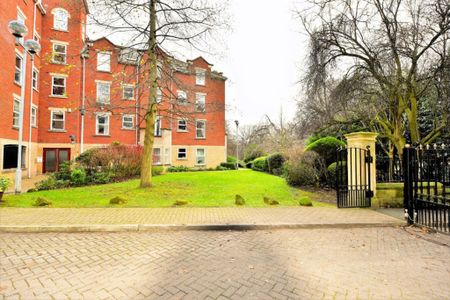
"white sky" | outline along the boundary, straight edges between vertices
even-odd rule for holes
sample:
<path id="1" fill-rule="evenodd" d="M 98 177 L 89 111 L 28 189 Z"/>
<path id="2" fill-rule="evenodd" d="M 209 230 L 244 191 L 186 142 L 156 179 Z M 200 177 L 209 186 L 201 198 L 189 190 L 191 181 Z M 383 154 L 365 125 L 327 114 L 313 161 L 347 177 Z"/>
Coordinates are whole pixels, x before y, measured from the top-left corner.
<path id="1" fill-rule="evenodd" d="M 306 35 L 301 33 L 302 27 L 299 20 L 294 15 L 295 1 L 299 7 L 299 1 L 291 0 L 230 0 L 230 14 L 233 18 L 232 31 L 225 40 L 228 50 L 222 60 L 210 59 L 216 69 L 222 71 L 229 79 L 227 86 L 227 103 L 229 107 L 227 114 L 227 121 L 239 120 L 241 124 L 253 124 L 259 122 L 266 114 L 273 118 L 277 118 L 282 107 L 284 116 L 291 120 L 294 116 L 296 108 L 296 101 L 300 88 L 297 83 L 303 72 L 302 66 L 307 50 L 307 40 Z"/>
<path id="2" fill-rule="evenodd" d="M 307 39 L 300 22 L 295 16 L 295 7 L 303 7 L 303 0 L 228 0 L 229 6 L 226 15 L 230 15 L 231 31 L 226 34 L 218 32 L 220 43 L 211 40 L 211 51 L 216 54 L 194 53 L 186 49 L 174 54 L 181 59 L 192 59 L 200 55 L 213 64 L 215 70 L 223 72 L 228 79 L 226 89 L 226 96 L 227 108 L 226 117 L 228 122 L 232 122 L 237 119 L 243 125 L 255 124 L 262 120 L 266 114 L 277 121 L 281 108 L 285 119 L 290 120 L 294 117 L 296 109 L 296 102 L 300 89 L 298 82 L 302 75 L 303 70 L 302 65 L 304 61 L 307 49 Z M 100 32 L 95 33 L 95 28 L 91 28 L 90 36 L 95 39 L 98 34 L 105 34 Z"/>

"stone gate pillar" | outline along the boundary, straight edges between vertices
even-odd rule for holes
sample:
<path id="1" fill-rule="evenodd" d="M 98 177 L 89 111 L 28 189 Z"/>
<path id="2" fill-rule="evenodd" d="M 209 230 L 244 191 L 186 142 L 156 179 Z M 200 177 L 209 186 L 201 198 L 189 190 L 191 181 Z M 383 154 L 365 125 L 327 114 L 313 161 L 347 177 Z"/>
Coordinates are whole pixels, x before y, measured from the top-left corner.
<path id="1" fill-rule="evenodd" d="M 345 137 L 347 140 L 347 148 L 355 148 L 366 149 L 369 145 L 370 149 L 370 153 L 373 159 L 372 163 L 370 165 L 370 170 L 366 171 L 370 172 L 371 188 L 376 197 L 376 157 L 375 152 L 376 138 L 378 135 L 377 133 L 369 132 L 356 132 L 354 133 L 346 134 Z M 350 165 L 362 167 L 365 173 L 366 165 L 359 166 L 361 161 L 361 157 L 356 156 L 358 155 L 353 155 L 348 161 Z M 349 177 L 348 181 L 350 185 L 359 179 Z M 350 173 L 348 176 L 355 176 Z"/>

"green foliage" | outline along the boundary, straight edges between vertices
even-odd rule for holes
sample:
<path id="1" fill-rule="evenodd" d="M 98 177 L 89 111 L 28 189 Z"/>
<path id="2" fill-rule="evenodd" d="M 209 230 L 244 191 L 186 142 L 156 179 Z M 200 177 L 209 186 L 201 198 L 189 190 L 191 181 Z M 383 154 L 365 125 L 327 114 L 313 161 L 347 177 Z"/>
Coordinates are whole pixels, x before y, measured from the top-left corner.
<path id="1" fill-rule="evenodd" d="M 240 160 L 238 161 L 236 157 L 232 156 L 228 156 L 227 159 L 227 163 L 234 163 L 235 165 L 237 162 L 240 168 L 245 168 L 245 162 L 244 162 Z"/>
<path id="2" fill-rule="evenodd" d="M 167 172 L 171 173 L 182 172 L 187 172 L 192 171 L 192 169 L 186 166 L 170 166 L 167 170 Z"/>
<path id="3" fill-rule="evenodd" d="M 4 192 L 9 187 L 11 183 L 10 179 L 2 176 L 0 176 L 0 192 Z"/>
<path id="4" fill-rule="evenodd" d="M 247 163 L 254 160 L 259 157 L 265 156 L 266 154 L 266 153 L 262 147 L 263 146 L 259 145 L 252 144 L 248 146 L 247 147 L 244 153 L 244 162 Z"/>
<path id="5" fill-rule="evenodd" d="M 218 165 L 220 166 L 217 166 L 215 170 L 220 171 L 225 171 L 229 169 L 225 167 Z"/>
<path id="6" fill-rule="evenodd" d="M 52 205 L 52 202 L 46 198 L 44 197 L 38 197 L 34 203 L 33 206 L 40 207 L 48 206 Z"/>
<path id="7" fill-rule="evenodd" d="M 49 177 L 37 183 L 36 184 L 36 188 L 38 191 L 47 190 L 59 189 L 66 188 L 70 186 L 70 180 L 67 180 L 57 179 L 57 176 L 55 174 L 51 174 Z"/>
<path id="8" fill-rule="evenodd" d="M 180 200 L 176 200 L 173 205 L 176 206 L 183 206 L 188 204 L 188 201 Z"/>
<path id="9" fill-rule="evenodd" d="M 299 199 L 299 205 L 302 206 L 313 206 L 312 202 L 309 197 L 305 196 L 304 196 Z"/>
<path id="10" fill-rule="evenodd" d="M 263 198 L 263 202 L 268 205 L 279 205 L 279 202 L 276 200 L 270 197 L 264 196 Z"/>
<path id="11" fill-rule="evenodd" d="M 128 203 L 126 202 L 128 201 L 124 198 L 119 196 L 117 196 L 111 199 L 110 200 L 110 204 L 115 205 L 120 205 Z"/>
<path id="12" fill-rule="evenodd" d="M 264 157 L 259 157 L 254 160 L 253 159 L 252 169 L 257 171 L 268 172 L 268 170 L 267 157 L 263 156 Z"/>
<path id="13" fill-rule="evenodd" d="M 327 136 L 319 139 L 313 142 L 306 147 L 305 151 L 313 151 L 319 154 L 325 161 L 326 165 L 330 165 L 332 163 L 336 161 L 336 152 L 339 147 L 345 146 L 345 142 L 341 141 L 334 137 Z"/>
<path id="14" fill-rule="evenodd" d="M 81 186 L 86 184 L 86 174 L 84 170 L 84 169 L 77 168 L 77 169 L 72 170 L 70 177 L 70 179 L 71 185 L 76 186 Z"/>
<path id="15" fill-rule="evenodd" d="M 282 175 L 283 171 L 283 165 L 286 160 L 284 156 L 280 153 L 274 153 L 267 157 L 267 164 L 269 172 L 270 173 L 275 175 L 278 176 Z"/>
<path id="16" fill-rule="evenodd" d="M 300 158 L 292 159 L 285 164 L 286 176 L 287 183 L 293 186 L 318 186 L 320 180 L 325 174 L 326 169 L 322 158 L 318 154 L 313 151 L 309 151 L 304 153 Z"/>
<path id="17" fill-rule="evenodd" d="M 60 164 L 59 169 L 59 171 L 54 173 L 53 174 L 56 180 L 69 181 L 71 180 L 72 168 L 72 163 L 69 161 L 67 161 Z"/>
<path id="18" fill-rule="evenodd" d="M 235 170 L 237 169 L 236 164 L 236 162 L 224 162 L 220 164 L 220 166 L 228 169 L 229 170 Z"/>
<path id="19" fill-rule="evenodd" d="M 245 205 L 245 200 L 241 195 L 237 194 L 236 196 L 235 194 L 235 204 L 239 206 Z"/>
<path id="20" fill-rule="evenodd" d="M 154 176 L 161 175 L 164 171 L 164 167 L 162 166 L 152 166 L 152 176 Z"/>
<path id="21" fill-rule="evenodd" d="M 246 168 L 251 169 L 253 168 L 253 161 L 249 161 L 251 162 L 247 162 L 245 165 Z"/>
<path id="22" fill-rule="evenodd" d="M 336 183 L 336 178 L 337 162 L 334 162 L 327 167 L 327 172 L 326 176 L 327 178 L 327 182 L 330 187 L 335 187 Z"/>

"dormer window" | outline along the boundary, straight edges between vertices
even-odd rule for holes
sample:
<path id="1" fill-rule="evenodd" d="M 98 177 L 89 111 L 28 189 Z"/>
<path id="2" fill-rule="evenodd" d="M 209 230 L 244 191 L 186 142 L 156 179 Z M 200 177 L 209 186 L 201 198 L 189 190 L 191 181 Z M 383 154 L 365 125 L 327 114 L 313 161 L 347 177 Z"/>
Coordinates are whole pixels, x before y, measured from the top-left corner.
<path id="1" fill-rule="evenodd" d="M 69 13 L 65 10 L 61 8 L 57 8 L 53 10 L 52 13 L 54 16 L 54 20 L 53 29 L 55 30 L 64 31 L 68 31 L 68 25 Z"/>
<path id="2" fill-rule="evenodd" d="M 99 71 L 106 72 L 110 72 L 111 70 L 111 53 L 107 52 L 98 52 L 97 55 L 97 70 Z"/>
<path id="3" fill-rule="evenodd" d="M 206 70 L 202 69 L 196 69 L 196 85 L 200 85 L 204 86 L 205 85 L 206 77 Z"/>

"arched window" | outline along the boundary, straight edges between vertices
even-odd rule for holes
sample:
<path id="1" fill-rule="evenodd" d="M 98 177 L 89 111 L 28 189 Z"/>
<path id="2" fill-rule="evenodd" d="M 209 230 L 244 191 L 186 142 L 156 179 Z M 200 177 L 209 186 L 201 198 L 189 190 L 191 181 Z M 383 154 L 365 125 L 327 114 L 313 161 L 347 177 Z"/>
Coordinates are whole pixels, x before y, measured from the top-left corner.
<path id="1" fill-rule="evenodd" d="M 54 23 L 53 28 L 56 30 L 64 31 L 68 31 L 68 25 L 69 13 L 65 10 L 61 8 L 57 8 L 53 10 L 52 13 L 54 16 Z"/>

